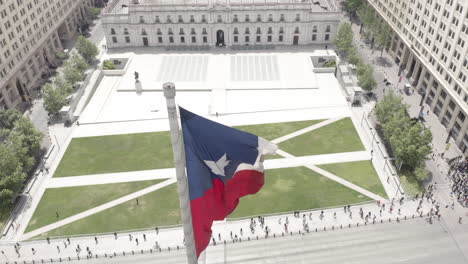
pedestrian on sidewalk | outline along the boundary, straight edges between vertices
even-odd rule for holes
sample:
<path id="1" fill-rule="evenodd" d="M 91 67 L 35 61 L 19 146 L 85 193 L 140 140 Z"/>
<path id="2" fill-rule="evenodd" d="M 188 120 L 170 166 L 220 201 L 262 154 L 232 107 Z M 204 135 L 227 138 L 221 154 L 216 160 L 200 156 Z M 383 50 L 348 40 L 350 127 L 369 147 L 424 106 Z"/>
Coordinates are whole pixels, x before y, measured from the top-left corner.
<path id="1" fill-rule="evenodd" d="M 71 238 L 67 238 L 68 245 L 70 245 L 71 244 L 70 239 Z"/>
<path id="2" fill-rule="evenodd" d="M 95 240 L 95 243 L 98 244 L 98 239 L 95 235 L 95 239 L 94 237 Z"/>
<path id="3" fill-rule="evenodd" d="M 146 236 L 144 233 L 143 236 L 144 241 L 147 241 Z"/>
<path id="4" fill-rule="evenodd" d="M 64 246 L 64 248 L 67 248 L 68 245 L 67 244 L 64 240 L 63 242 Z"/>
<path id="5" fill-rule="evenodd" d="M 347 211 L 347 207 L 345 205 L 344 207 L 344 211 L 346 214 Z"/>
<path id="6" fill-rule="evenodd" d="M 117 239 L 117 234 L 118 233 L 114 232 L 114 237 L 116 241 Z"/>
<path id="7" fill-rule="evenodd" d="M 139 201 L 137 197 L 136 199 L 136 201 L 137 207 L 139 205 Z"/>
<path id="8" fill-rule="evenodd" d="M 58 253 L 60 253 L 60 248 L 57 244 L 56 248 L 57 246 Z"/>
<path id="9" fill-rule="evenodd" d="M 139 244 L 138 238 L 135 238 L 136 245 L 138 246 Z"/>
<path id="10" fill-rule="evenodd" d="M 34 248 L 31 248 L 33 256 L 34 255 L 35 255 L 36 252 Z"/>
<path id="11" fill-rule="evenodd" d="M 462 216 L 460 216 L 458 222 L 460 225 L 462 222 Z"/>
<path id="12" fill-rule="evenodd" d="M 129 241 L 133 241 L 131 240 L 133 239 L 131 234 L 129 234 Z"/>
<path id="13" fill-rule="evenodd" d="M 157 236 L 159 232 L 159 228 L 157 227 L 155 227 L 156 232 Z"/>

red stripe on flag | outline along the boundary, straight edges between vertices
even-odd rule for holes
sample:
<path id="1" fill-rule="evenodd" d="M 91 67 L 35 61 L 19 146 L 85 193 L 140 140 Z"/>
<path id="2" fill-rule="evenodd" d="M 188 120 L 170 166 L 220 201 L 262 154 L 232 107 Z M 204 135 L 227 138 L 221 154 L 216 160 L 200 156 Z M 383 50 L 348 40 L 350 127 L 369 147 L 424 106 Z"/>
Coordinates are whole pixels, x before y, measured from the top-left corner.
<path id="1" fill-rule="evenodd" d="M 235 173 L 234 177 L 225 184 L 221 180 L 215 179 L 213 182 L 213 188 L 207 190 L 203 196 L 191 201 L 192 221 L 195 239 L 197 253 L 197 257 L 207 247 L 210 241 L 212 233 L 211 227 L 213 222 L 225 219 L 231 213 L 235 210 L 239 202 L 239 198 L 251 194 L 255 194 L 260 190 L 264 183 L 264 176 L 263 172 L 252 170 L 243 170 Z"/>

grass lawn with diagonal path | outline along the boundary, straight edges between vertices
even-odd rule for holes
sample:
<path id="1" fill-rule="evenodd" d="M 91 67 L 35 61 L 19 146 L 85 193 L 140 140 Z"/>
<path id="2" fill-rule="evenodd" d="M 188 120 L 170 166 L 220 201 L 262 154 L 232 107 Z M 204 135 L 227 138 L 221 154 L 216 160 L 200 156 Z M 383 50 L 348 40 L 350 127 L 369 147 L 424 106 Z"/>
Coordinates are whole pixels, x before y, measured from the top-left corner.
<path id="1" fill-rule="evenodd" d="M 165 180 L 151 180 L 147 181 L 142 181 L 108 184 L 71 187 L 46 189 L 26 229 L 26 232 L 32 231 L 36 229 L 58 221 L 111 201 L 137 191 L 156 184 Z M 59 215 L 58 219 L 56 215 L 56 211 Z"/>
<path id="2" fill-rule="evenodd" d="M 384 188 L 370 160 L 366 160 L 364 161 L 356 161 L 354 162 L 336 163 L 319 165 L 317 166 L 339 177 L 344 179 L 365 189 L 384 198 L 388 198 Z"/>
<path id="3" fill-rule="evenodd" d="M 331 180 L 305 167 L 288 168 L 267 170 L 265 177 L 265 184 L 259 193 L 241 198 L 240 203 L 236 211 L 229 217 L 233 218 L 309 209 L 338 206 L 369 201 L 372 199 Z M 134 201 L 129 201 L 46 233 L 40 236 L 66 236 L 71 235 L 122 231 L 135 229 L 152 228 L 156 226 L 174 225 L 180 223 L 180 215 L 176 184 L 173 184 L 140 197 L 138 207 Z"/>
<path id="4" fill-rule="evenodd" d="M 280 143 L 279 148 L 295 156 L 302 156 L 326 154 L 343 152 L 362 151 L 365 149 L 355 128 L 351 119 L 349 118 L 345 118 L 332 123 L 309 132 Z"/>
<path id="5" fill-rule="evenodd" d="M 75 138 L 72 140 L 59 165 L 54 174 L 54 177 L 74 176 L 105 173 L 110 173 L 132 171 L 168 168 L 174 167 L 172 149 L 169 132 L 165 131 L 163 132 L 130 134 L 106 136 Z M 240 126 L 236 128 L 258 135 L 271 140 L 288 134 L 320 122 L 322 120 L 313 120 L 309 121 L 304 121 L 256 125 Z"/>

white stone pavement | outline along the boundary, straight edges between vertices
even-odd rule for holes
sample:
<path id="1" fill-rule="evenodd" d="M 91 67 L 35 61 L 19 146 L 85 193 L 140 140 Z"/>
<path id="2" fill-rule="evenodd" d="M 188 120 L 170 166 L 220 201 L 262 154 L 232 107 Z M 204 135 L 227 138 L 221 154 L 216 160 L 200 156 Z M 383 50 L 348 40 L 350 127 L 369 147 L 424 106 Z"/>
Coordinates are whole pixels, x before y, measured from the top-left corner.
<path id="1" fill-rule="evenodd" d="M 10 261 L 30 261 L 34 259 L 36 263 L 40 263 L 41 259 L 48 260 L 53 259 L 55 263 L 61 258 L 68 261 L 68 257 L 75 260 L 78 254 L 82 260 L 86 258 L 86 246 L 90 249 L 95 258 L 96 253 L 99 258 L 103 258 L 104 254 L 111 255 L 115 252 L 121 255 L 124 250 L 128 255 L 133 251 L 148 250 L 153 248 L 156 241 L 164 251 L 170 246 L 173 251 L 178 245 L 182 250 L 183 242 L 183 233 L 181 227 L 159 229 L 158 235 L 154 228 L 131 233 L 133 239 L 129 239 L 129 233 L 118 233 L 116 239 L 113 234 L 97 235 L 98 242 L 95 241 L 94 236 L 82 237 L 70 237 L 70 244 L 67 243 L 66 238 L 54 239 L 48 245 L 44 240 L 21 242 L 20 257 L 14 251 L 13 243 L 6 245 L 1 245 L 0 249 Z M 265 217 L 265 225 L 270 230 L 269 237 L 287 235 L 284 226 L 287 217 L 289 222 L 287 231 L 297 235 L 298 231 L 305 232 L 303 226 L 303 214 L 305 214 L 305 221 L 308 225 L 311 233 L 318 232 L 328 232 L 332 229 L 347 228 L 361 228 L 365 222 L 359 215 L 359 208 L 363 209 L 364 214 L 371 213 L 371 217 L 367 224 L 372 226 L 375 215 L 375 224 L 384 224 L 390 220 L 395 224 L 397 217 L 401 223 L 406 218 L 411 220 L 412 216 L 421 217 L 416 211 L 419 201 L 406 200 L 400 207 L 399 202 L 395 199 L 393 211 L 390 213 L 391 201 L 385 202 L 385 208 L 380 216 L 381 207 L 377 206 L 375 202 L 366 204 L 351 206 L 352 215 L 345 213 L 343 207 L 328 209 L 324 209 L 324 218 L 320 219 L 320 210 L 300 212 L 300 217 L 296 218 L 290 213 L 275 216 Z M 231 221 L 216 222 L 213 226 L 213 236 L 218 244 L 223 242 L 232 243 L 231 232 L 246 244 L 249 238 L 253 239 L 265 237 L 265 229 L 259 228 L 258 219 L 254 218 L 257 223 L 254 234 L 249 230 L 250 219 Z M 422 208 L 424 218 L 432 207 L 432 203 L 424 200 Z M 82 249 L 80 253 L 75 252 L 78 244 Z M 441 214 L 450 209 L 445 209 L 442 204 Z M 211 241 L 208 251 L 214 245 Z M 433 221 L 437 222 L 436 218 L 432 217 Z M 219 241 L 218 233 L 222 237 Z M 146 237 L 146 242 L 143 237 L 144 233 Z M 309 214 L 312 213 L 310 221 Z M 336 211 L 336 218 L 333 216 Z M 35 255 L 31 249 L 35 250 Z M 138 245 L 136 240 L 138 237 Z"/>

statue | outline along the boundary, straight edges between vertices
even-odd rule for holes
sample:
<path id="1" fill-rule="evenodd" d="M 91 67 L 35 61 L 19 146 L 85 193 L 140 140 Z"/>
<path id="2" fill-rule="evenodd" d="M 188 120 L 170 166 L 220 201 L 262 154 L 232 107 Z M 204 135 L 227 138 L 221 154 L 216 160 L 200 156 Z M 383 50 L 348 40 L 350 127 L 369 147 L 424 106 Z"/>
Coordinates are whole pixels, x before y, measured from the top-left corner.
<path id="1" fill-rule="evenodd" d="M 136 83 L 137 82 L 139 81 L 139 74 L 136 70 L 134 73 Z"/>

